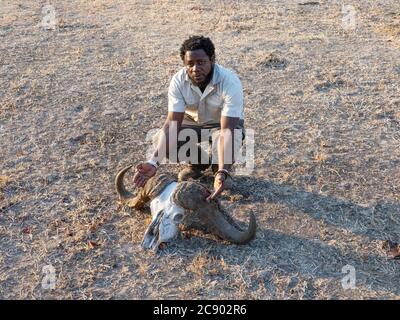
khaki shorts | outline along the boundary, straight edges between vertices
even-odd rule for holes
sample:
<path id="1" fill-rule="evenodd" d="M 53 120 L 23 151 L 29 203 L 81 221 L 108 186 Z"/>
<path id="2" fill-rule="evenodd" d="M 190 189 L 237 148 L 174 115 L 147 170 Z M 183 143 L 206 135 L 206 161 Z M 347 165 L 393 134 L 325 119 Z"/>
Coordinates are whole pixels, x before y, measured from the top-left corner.
<path id="1" fill-rule="evenodd" d="M 183 141 L 178 141 L 178 149 L 177 158 L 178 162 L 183 162 L 197 164 L 206 162 L 214 164 L 218 164 L 218 141 L 221 129 L 220 127 L 220 123 L 210 124 L 199 124 L 185 114 L 178 138 L 187 138 Z M 240 120 L 239 124 L 234 131 L 234 156 L 238 155 L 245 136 L 244 121 Z M 189 154 L 185 156 L 179 156 L 184 153 L 180 152 L 182 147 L 186 150 L 190 150 L 192 148 L 198 148 L 197 155 L 192 158 L 189 151 Z M 156 147 L 158 143 L 161 134 L 163 134 L 162 130 L 159 130 L 153 137 L 153 146 Z M 232 163 L 228 158 L 228 164 Z M 188 157 L 192 161 L 187 161 Z"/>

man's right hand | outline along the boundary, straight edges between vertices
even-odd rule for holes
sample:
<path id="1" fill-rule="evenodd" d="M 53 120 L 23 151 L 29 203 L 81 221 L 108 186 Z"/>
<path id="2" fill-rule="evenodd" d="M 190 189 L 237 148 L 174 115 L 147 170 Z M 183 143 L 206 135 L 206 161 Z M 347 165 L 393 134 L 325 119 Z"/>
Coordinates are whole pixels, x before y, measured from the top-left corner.
<path id="1" fill-rule="evenodd" d="M 135 174 L 133 180 L 134 186 L 137 188 L 143 187 L 146 183 L 148 179 L 154 176 L 157 170 L 158 169 L 154 166 L 148 163 L 140 163 L 135 169 Z"/>

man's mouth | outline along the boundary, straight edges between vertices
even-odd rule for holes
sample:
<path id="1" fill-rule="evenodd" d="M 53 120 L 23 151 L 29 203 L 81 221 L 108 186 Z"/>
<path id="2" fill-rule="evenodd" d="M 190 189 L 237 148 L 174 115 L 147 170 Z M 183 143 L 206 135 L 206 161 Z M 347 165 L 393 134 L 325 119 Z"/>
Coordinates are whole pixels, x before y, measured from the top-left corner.
<path id="1" fill-rule="evenodd" d="M 201 81 L 204 77 L 201 75 L 194 75 L 194 78 L 196 82 L 201 82 Z"/>

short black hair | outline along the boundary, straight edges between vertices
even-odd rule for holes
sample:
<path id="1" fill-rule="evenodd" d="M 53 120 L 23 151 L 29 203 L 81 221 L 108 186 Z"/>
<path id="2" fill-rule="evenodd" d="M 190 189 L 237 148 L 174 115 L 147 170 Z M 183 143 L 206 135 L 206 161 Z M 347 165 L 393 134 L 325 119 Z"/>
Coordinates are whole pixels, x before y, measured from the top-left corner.
<path id="1" fill-rule="evenodd" d="M 210 59 L 215 55 L 215 49 L 214 45 L 210 39 L 210 38 L 202 36 L 191 36 L 186 40 L 185 40 L 181 46 L 180 51 L 180 55 L 182 60 L 184 60 L 184 57 L 187 51 L 191 51 L 201 49 L 203 49 L 207 55 Z"/>

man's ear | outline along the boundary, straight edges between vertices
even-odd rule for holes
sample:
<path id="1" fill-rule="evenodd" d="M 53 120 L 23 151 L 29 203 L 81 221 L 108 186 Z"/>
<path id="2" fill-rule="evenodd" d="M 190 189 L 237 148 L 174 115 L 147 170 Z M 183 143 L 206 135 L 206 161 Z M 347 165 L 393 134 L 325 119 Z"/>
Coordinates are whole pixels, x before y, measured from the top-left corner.
<path id="1" fill-rule="evenodd" d="M 214 53 L 210 59 L 211 63 L 214 64 L 215 62 L 215 55 Z"/>

